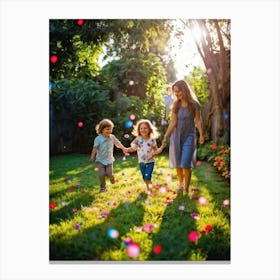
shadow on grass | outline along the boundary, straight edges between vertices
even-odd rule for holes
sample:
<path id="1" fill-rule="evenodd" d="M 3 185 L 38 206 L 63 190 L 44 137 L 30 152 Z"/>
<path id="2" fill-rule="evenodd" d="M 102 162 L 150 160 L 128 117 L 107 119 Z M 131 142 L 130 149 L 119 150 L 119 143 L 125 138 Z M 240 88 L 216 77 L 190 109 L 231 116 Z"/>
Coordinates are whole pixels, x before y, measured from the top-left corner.
<path id="1" fill-rule="evenodd" d="M 50 261 L 59 260 L 96 260 L 94 261 L 109 259 L 109 252 L 123 248 L 125 251 L 125 247 L 122 241 L 118 238 L 114 239 L 109 237 L 107 233 L 108 228 L 114 228 L 119 232 L 119 236 L 124 236 L 129 233 L 131 228 L 142 223 L 144 214 L 144 209 L 141 201 L 136 200 L 133 202 L 128 202 L 120 204 L 117 208 L 113 209 L 107 217 L 101 223 L 96 226 L 87 228 L 76 234 L 68 238 L 58 239 L 52 240 L 50 243 Z M 145 194 L 142 192 L 141 196 L 145 199 Z M 121 257 L 125 260 L 130 260 L 127 256 L 127 258 Z"/>

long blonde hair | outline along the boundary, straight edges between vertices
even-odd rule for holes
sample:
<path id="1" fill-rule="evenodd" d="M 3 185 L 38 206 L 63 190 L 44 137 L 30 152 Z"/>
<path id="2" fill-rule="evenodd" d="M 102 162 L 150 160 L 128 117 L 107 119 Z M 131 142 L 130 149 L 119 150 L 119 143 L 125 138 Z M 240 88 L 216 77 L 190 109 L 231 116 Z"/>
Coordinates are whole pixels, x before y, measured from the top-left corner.
<path id="1" fill-rule="evenodd" d="M 172 86 L 172 88 L 173 92 L 174 90 L 175 85 L 182 93 L 184 98 L 187 102 L 190 107 L 190 112 L 191 110 L 194 114 L 195 108 L 195 103 L 199 103 L 199 102 L 196 96 L 192 90 L 191 89 L 191 88 L 186 81 L 182 80 L 177 80 Z M 173 103 L 172 108 L 172 112 L 177 113 L 181 105 L 181 101 L 176 99 Z"/>
<path id="2" fill-rule="evenodd" d="M 140 136 L 140 127 L 142 124 L 146 124 L 148 126 L 149 130 L 149 136 L 155 139 L 156 139 L 160 136 L 159 132 L 158 132 L 156 127 L 149 121 L 151 120 L 146 119 L 142 119 L 138 121 L 134 127 L 132 133 L 132 135 L 136 136 Z"/>

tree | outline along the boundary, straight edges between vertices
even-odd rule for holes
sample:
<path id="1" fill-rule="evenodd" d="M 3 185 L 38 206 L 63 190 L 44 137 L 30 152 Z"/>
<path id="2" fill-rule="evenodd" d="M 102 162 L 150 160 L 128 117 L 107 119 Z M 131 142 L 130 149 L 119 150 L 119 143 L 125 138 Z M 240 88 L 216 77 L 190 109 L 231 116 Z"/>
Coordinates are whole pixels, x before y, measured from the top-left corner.
<path id="1" fill-rule="evenodd" d="M 219 142 L 222 137 L 229 139 L 228 135 L 230 128 L 230 20 L 226 19 L 222 20 L 210 19 L 212 20 L 200 19 L 192 19 L 190 20 L 183 21 L 187 27 L 191 30 L 197 49 L 201 56 L 207 70 L 207 74 L 209 81 L 209 92 L 208 111 L 206 119 L 206 124 L 211 132 L 211 137 L 214 142 Z M 199 38 L 195 35 L 195 30 L 200 30 L 201 34 Z"/>

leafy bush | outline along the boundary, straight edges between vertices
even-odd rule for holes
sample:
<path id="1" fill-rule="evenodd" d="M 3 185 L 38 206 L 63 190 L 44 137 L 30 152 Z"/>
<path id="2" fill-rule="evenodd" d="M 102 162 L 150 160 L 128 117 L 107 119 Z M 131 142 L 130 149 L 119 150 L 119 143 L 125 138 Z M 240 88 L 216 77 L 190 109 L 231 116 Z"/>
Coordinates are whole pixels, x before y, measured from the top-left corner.
<path id="1" fill-rule="evenodd" d="M 215 166 L 219 174 L 225 178 L 226 179 L 230 179 L 230 152 L 231 150 L 229 146 L 225 145 L 217 145 L 213 143 L 204 143 L 206 144 L 198 146 L 198 151 L 197 155 L 199 160 L 205 161 L 205 160 L 209 162 L 214 166 Z"/>

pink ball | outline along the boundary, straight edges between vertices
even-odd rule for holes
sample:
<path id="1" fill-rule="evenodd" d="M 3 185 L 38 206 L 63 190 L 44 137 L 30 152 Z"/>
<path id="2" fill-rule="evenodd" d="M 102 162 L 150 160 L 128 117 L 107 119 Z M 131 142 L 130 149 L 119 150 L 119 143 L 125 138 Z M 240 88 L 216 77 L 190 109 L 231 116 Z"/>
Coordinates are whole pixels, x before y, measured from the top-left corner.
<path id="1" fill-rule="evenodd" d="M 188 238 L 190 242 L 196 242 L 198 239 L 198 233 L 196 231 L 192 231 L 188 234 Z"/>
<path id="2" fill-rule="evenodd" d="M 138 256 L 140 253 L 140 247 L 138 243 L 133 242 L 131 243 L 127 246 L 127 253 L 128 257 L 133 258 L 139 257 Z"/>

